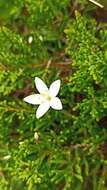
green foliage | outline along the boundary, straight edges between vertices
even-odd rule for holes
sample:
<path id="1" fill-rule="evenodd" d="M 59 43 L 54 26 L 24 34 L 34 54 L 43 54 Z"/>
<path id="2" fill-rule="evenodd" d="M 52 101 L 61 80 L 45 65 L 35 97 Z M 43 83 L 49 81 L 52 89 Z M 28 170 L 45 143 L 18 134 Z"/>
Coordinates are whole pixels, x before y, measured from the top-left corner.
<path id="1" fill-rule="evenodd" d="M 12 1 L 8 2 L 8 6 L 4 5 L 4 1 L 1 1 L 0 8 L 5 6 L 8 11 L 7 15 L 2 15 L 2 20 L 0 30 L 0 190 L 48 190 L 86 190 L 90 189 L 97 190 L 106 190 L 107 186 L 107 155 L 106 151 L 107 139 L 107 57 L 107 29 L 105 27 L 98 31 L 96 21 L 92 18 L 81 14 L 76 11 L 75 18 L 71 18 L 69 13 L 70 1 L 66 0 L 61 1 L 57 0 L 54 1 L 50 0 L 37 1 L 33 0 L 25 0 L 23 1 Z M 62 79 L 61 90 L 59 95 L 63 104 L 63 111 L 49 110 L 41 119 L 37 120 L 35 114 L 35 107 L 24 102 L 23 98 L 32 93 L 35 92 L 34 79 L 35 76 L 39 76 L 49 85 L 53 81 L 58 78 Z M 39 140 L 34 139 L 34 132 L 38 132 Z M 28 43 L 29 36 L 33 37 L 32 43 Z"/>

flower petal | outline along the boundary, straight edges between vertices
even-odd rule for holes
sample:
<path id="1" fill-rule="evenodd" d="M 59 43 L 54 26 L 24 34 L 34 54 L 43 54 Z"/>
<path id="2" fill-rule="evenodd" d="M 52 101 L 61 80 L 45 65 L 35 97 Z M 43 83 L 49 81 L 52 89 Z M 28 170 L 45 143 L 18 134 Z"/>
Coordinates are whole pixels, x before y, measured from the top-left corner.
<path id="1" fill-rule="evenodd" d="M 38 105 L 44 102 L 45 101 L 44 97 L 41 96 L 43 95 L 37 94 L 33 94 L 31 95 L 30 95 L 24 98 L 24 101 L 31 104 L 36 105 Z"/>
<path id="2" fill-rule="evenodd" d="M 48 110 L 50 107 L 49 102 L 47 101 L 43 103 L 38 107 L 36 114 L 37 119 L 38 119 L 44 115 Z"/>
<path id="3" fill-rule="evenodd" d="M 57 97 L 55 97 L 51 100 L 50 105 L 53 109 L 60 110 L 62 109 L 62 104 L 59 98 Z"/>
<path id="4" fill-rule="evenodd" d="M 55 80 L 57 81 L 54 81 L 51 85 L 49 89 L 49 94 L 52 96 L 56 96 L 58 94 L 60 87 L 60 80 Z"/>
<path id="5" fill-rule="evenodd" d="M 36 87 L 39 92 L 39 93 L 43 93 L 47 91 L 48 91 L 48 89 L 46 85 L 40 78 L 36 77 L 35 76 L 35 81 Z"/>

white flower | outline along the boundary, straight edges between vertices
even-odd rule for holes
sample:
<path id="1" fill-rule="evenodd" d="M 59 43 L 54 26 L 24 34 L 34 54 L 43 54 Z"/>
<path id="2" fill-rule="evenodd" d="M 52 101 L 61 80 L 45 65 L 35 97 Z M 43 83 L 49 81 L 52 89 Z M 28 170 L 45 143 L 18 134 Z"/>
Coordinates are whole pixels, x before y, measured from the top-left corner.
<path id="1" fill-rule="evenodd" d="M 28 43 L 31 44 L 33 40 L 33 38 L 34 37 L 30 36 L 28 38 Z"/>
<path id="2" fill-rule="evenodd" d="M 60 87 L 60 80 L 57 80 L 55 81 L 51 84 L 49 90 L 48 87 L 46 85 L 40 78 L 36 77 L 35 78 L 35 84 L 37 89 L 39 93 L 40 94 L 33 94 L 24 98 L 24 101 L 31 104 L 35 105 L 39 105 L 39 106 L 36 113 L 36 117 L 39 118 L 43 116 L 49 109 L 50 107 L 56 110 L 61 110 L 62 108 L 62 104 L 59 98 L 57 97 L 56 97 L 59 91 Z"/>
<path id="3" fill-rule="evenodd" d="M 37 132 L 35 132 L 34 135 L 34 139 L 37 140 L 39 139 L 39 136 Z"/>

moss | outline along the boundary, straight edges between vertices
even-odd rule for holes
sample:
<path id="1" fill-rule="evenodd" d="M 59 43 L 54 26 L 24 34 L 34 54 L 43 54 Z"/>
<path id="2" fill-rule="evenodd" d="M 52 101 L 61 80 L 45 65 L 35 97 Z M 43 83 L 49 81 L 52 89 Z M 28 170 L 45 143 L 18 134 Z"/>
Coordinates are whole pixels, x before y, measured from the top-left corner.
<path id="1" fill-rule="evenodd" d="M 0 162 L 1 166 L 0 171 L 0 190 L 4 189 L 12 190 L 16 189 L 31 190 L 61 190 L 84 190 L 88 189 L 101 190 L 105 190 L 107 185 L 107 179 L 106 175 L 107 167 L 107 157 L 106 153 L 107 131 L 106 123 L 107 119 L 107 62 L 107 30 L 105 25 L 101 30 L 97 30 L 97 22 L 91 16 L 75 12 L 75 17 L 71 18 L 69 11 L 71 5 L 69 0 L 63 0 L 62 2 L 58 0 L 53 1 L 47 0 L 40 1 L 30 0 L 24 1 L 17 1 L 11 9 L 16 9 L 11 14 L 4 18 L 0 31 L 0 121 Z M 31 93 L 35 91 L 34 80 L 35 75 L 42 78 L 48 85 L 57 78 L 61 78 L 61 90 L 59 95 L 63 104 L 63 111 L 49 110 L 41 120 L 36 120 L 35 111 L 36 108 L 23 102 L 23 98 Z M 33 36 L 33 41 L 29 44 L 28 37 Z M 36 131 L 39 137 L 37 140 L 33 138 Z M 11 155 L 10 160 L 5 160 L 6 155 Z M 17 3 L 17 10 L 15 7 Z"/>

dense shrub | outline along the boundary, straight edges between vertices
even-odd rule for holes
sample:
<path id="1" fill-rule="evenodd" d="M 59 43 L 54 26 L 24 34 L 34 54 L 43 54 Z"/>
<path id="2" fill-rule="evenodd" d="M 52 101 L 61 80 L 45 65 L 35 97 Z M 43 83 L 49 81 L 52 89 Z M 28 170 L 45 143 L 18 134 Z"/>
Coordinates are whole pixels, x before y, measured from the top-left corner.
<path id="1" fill-rule="evenodd" d="M 39 1 L 32 0 L 17 1 L 11 1 L 10 6 L 5 7 L 7 16 L 3 13 L 1 17 L 2 19 L 0 30 L 0 122 L 0 190 L 19 190 L 62 190 L 86 190 L 90 189 L 97 190 L 106 190 L 107 186 L 107 123 L 107 32 L 106 25 L 98 31 L 98 24 L 93 18 L 88 15 L 82 15 L 76 11 L 74 19 L 69 12 L 70 8 L 70 0 L 58 1 L 47 0 Z M 60 77 L 61 81 L 60 99 L 63 103 L 63 111 L 49 110 L 39 121 L 35 116 L 35 107 L 27 104 L 23 100 L 23 98 L 35 91 L 34 80 L 35 75 L 41 78 L 49 85 L 53 81 Z M 34 139 L 34 133 L 38 133 L 39 139 Z M 33 36 L 33 41 L 29 43 L 29 36 Z M 2 1 L 0 8 L 4 6 Z"/>

